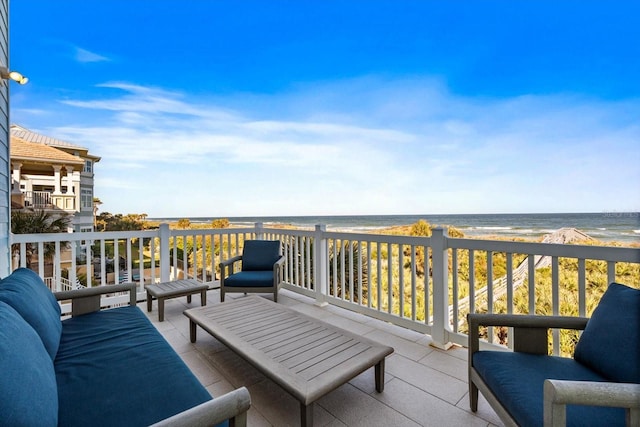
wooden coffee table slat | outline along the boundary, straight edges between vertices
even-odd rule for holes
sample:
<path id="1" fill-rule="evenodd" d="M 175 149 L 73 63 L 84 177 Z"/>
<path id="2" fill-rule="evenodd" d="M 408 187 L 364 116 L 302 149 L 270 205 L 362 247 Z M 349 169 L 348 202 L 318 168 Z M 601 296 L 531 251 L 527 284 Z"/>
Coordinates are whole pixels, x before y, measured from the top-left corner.
<path id="1" fill-rule="evenodd" d="M 362 337 L 258 296 L 249 296 L 211 306 L 190 309 L 183 312 L 190 320 L 191 341 L 195 342 L 197 325 L 218 339 L 295 397 L 300 403 L 302 425 L 312 425 L 313 403 L 319 398 L 340 386 L 369 368 L 375 366 L 376 390 L 382 392 L 384 385 L 384 358 L 393 352 L 393 348 Z"/>

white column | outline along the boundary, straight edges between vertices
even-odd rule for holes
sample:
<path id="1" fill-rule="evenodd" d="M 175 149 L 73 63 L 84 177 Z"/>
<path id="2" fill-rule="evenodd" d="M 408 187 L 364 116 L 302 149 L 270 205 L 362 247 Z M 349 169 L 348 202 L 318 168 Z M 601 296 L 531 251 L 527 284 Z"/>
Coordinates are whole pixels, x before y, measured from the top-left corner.
<path id="1" fill-rule="evenodd" d="M 12 193 L 17 194 L 21 193 L 20 186 L 20 173 L 22 164 L 18 162 L 12 162 Z"/>
<path id="2" fill-rule="evenodd" d="M 61 166 L 53 165 L 54 173 L 54 194 L 61 194 L 61 175 L 60 177 Z"/>
<path id="3" fill-rule="evenodd" d="M 67 172 L 67 189 L 66 193 L 68 194 L 72 194 L 73 192 L 73 168 L 71 168 L 65 165 L 65 168 Z"/>

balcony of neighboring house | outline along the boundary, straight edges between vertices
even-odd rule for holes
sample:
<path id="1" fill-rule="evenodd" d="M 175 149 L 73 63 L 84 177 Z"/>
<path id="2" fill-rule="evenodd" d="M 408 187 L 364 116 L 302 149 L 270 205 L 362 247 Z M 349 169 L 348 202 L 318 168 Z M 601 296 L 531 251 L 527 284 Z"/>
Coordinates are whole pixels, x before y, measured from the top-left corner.
<path id="1" fill-rule="evenodd" d="M 61 211 L 72 214 L 80 210 L 85 190 L 92 192 L 94 184 L 83 182 L 83 172 L 86 167 L 86 161 L 78 155 L 71 154 L 61 149 L 42 143 L 26 139 L 31 133 L 19 137 L 12 134 L 10 150 L 11 166 L 11 199 L 13 208 L 18 208 L 41 210 Z"/>
<path id="2" fill-rule="evenodd" d="M 139 301 L 147 299 L 143 285 L 186 277 L 209 285 L 208 304 L 219 304 L 219 263 L 240 254 L 245 240 L 256 239 L 280 240 L 285 258 L 283 283 L 277 303 L 363 336 L 390 345 L 396 350 L 386 361 L 385 392 L 376 393 L 372 368 L 318 400 L 313 414 L 316 425 L 454 426 L 467 425 L 490 426 L 503 424 L 481 395 L 478 413 L 470 412 L 467 378 L 467 355 L 468 335 L 466 313 L 530 313 L 588 317 L 597 303 L 598 288 L 614 281 L 640 288 L 640 248 L 554 243 L 552 238 L 542 243 L 518 242 L 448 237 L 445 230 L 437 227 L 429 237 L 328 232 L 322 225 L 313 230 L 264 228 L 261 224 L 245 228 L 209 229 L 171 229 L 164 223 L 159 229 L 123 232 L 99 232 L 52 235 L 12 235 L 14 268 L 30 265 L 55 290 L 135 281 Z M 198 296 L 189 304 L 184 297 L 166 301 L 164 322 L 159 323 L 156 309 L 147 315 L 214 397 L 243 385 L 247 386 L 252 398 L 248 425 L 297 425 L 300 407 L 296 399 L 209 334 L 200 334 L 196 344 L 189 341 L 189 325 L 182 311 L 201 305 Z M 567 354 L 565 334 L 555 329 L 550 336 L 550 354 Z M 512 343 L 503 343 L 503 331 L 488 329 L 485 345 L 499 345 L 507 351 Z M 103 307 L 126 303 L 127 296 L 112 294 L 103 298 Z M 61 261 L 65 249 L 72 256 L 65 262 Z M 82 248 L 78 243 L 83 239 L 92 242 Z M 244 298 L 243 294 L 230 294 L 227 298 Z"/>
<path id="3" fill-rule="evenodd" d="M 72 213 L 77 211 L 76 202 L 76 196 L 73 194 L 56 194 L 51 191 L 26 191 L 21 193 L 24 207 L 29 209 L 46 210 L 60 210 Z"/>

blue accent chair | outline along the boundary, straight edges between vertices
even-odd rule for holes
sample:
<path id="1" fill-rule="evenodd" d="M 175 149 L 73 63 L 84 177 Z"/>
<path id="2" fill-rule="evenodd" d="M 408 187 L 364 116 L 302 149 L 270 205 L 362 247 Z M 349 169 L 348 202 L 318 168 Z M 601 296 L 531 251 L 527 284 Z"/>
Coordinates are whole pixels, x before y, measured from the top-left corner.
<path id="1" fill-rule="evenodd" d="M 591 318 L 555 316 L 493 314 L 469 314 L 469 391 L 471 411 L 477 411 L 479 390 L 507 426 L 609 426 L 640 425 L 640 290 L 612 282 L 603 295 Z M 548 329 L 566 329 L 583 330 L 576 346 L 573 358 L 548 355 Z M 487 345 L 480 348 L 479 332 L 480 326 L 505 326 L 513 328 L 513 351 L 500 351 Z"/>
<path id="2" fill-rule="evenodd" d="M 219 264 L 221 276 L 220 284 L 221 302 L 224 302 L 226 293 L 234 292 L 249 293 L 273 293 L 274 302 L 277 302 L 277 292 L 282 281 L 283 265 L 285 257 L 280 254 L 281 245 L 280 241 L 264 240 L 245 240 L 242 255 L 225 260 Z M 241 270 L 235 271 L 237 264 L 241 264 Z"/>

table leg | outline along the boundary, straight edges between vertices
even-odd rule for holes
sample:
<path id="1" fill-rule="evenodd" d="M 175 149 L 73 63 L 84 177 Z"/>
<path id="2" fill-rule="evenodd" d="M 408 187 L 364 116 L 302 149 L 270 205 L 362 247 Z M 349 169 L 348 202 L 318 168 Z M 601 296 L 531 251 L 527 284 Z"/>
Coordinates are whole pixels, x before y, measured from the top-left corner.
<path id="1" fill-rule="evenodd" d="M 196 341 L 196 330 L 197 326 L 195 322 L 192 320 L 190 320 L 190 339 L 191 343 L 195 343 Z"/>
<path id="2" fill-rule="evenodd" d="M 150 312 L 152 311 L 152 297 L 148 291 L 147 292 L 147 311 Z"/>
<path id="3" fill-rule="evenodd" d="M 164 299 L 163 297 L 159 297 L 157 298 L 158 302 L 159 320 L 159 322 L 163 322 L 164 320 Z"/>
<path id="4" fill-rule="evenodd" d="M 384 357 L 382 360 L 375 365 L 375 383 L 376 391 L 380 393 L 381 392 L 383 392 L 384 388 L 385 363 L 385 361 Z"/>
<path id="5" fill-rule="evenodd" d="M 313 426 L 313 412 L 314 404 L 313 402 L 308 405 L 306 405 L 302 403 L 300 404 L 301 422 L 301 426 L 304 427 L 309 427 Z"/>

